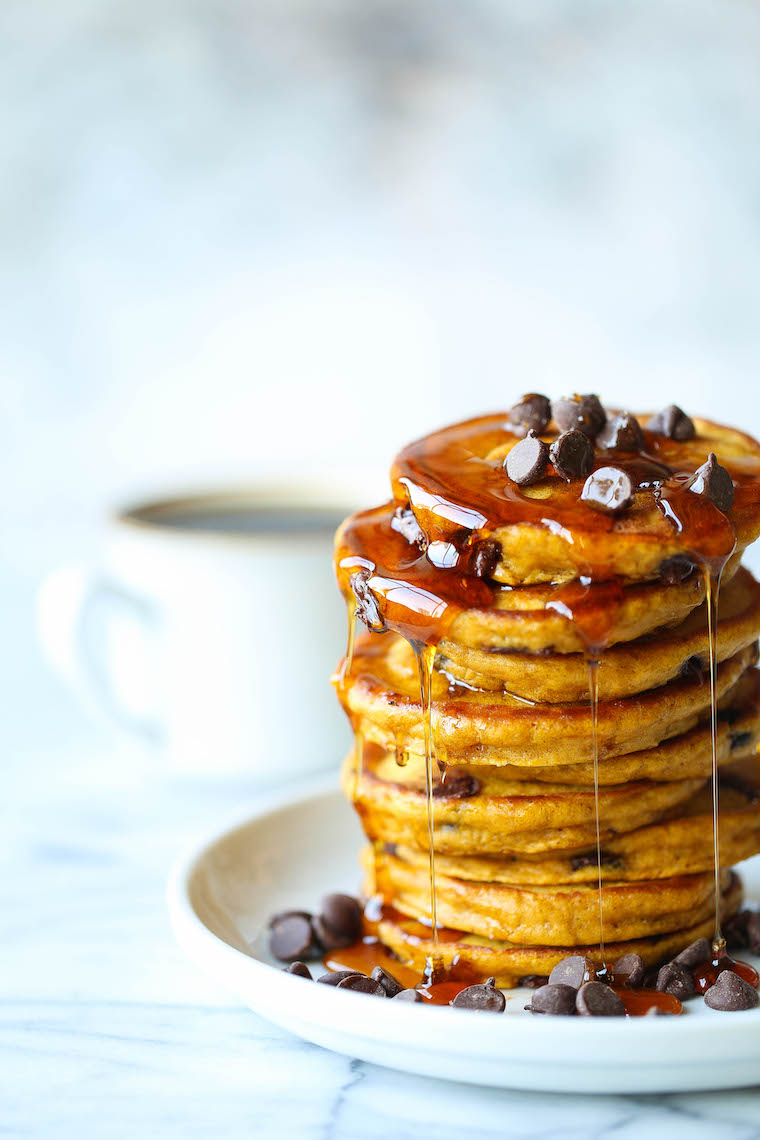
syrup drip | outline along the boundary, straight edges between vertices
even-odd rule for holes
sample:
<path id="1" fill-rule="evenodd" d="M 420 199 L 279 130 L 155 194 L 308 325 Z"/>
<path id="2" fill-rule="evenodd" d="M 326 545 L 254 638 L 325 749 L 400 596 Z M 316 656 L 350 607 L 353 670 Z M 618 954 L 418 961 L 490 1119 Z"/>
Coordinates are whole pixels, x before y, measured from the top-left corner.
<path id="1" fill-rule="evenodd" d="M 717 950 L 713 949 L 713 957 L 710 962 L 702 963 L 695 967 L 692 972 L 698 992 L 702 994 L 714 984 L 719 974 L 727 970 L 731 971 L 756 988 L 760 982 L 760 977 L 755 969 L 747 963 L 733 959 L 725 952 L 725 942 L 721 939 L 723 946 Z"/>

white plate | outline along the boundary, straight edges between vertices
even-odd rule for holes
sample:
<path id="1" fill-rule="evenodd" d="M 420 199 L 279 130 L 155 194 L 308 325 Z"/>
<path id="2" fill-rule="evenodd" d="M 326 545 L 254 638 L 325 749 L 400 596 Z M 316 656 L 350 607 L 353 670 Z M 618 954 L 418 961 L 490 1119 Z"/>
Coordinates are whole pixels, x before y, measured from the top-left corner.
<path id="1" fill-rule="evenodd" d="M 621 1019 L 537 1018 L 521 1012 L 530 991 L 507 991 L 507 1014 L 500 1016 L 451 1009 L 400 1004 L 317 985 L 287 974 L 267 956 L 266 927 L 271 913 L 292 907 L 315 908 L 321 895 L 332 890 L 355 891 L 359 876 L 356 856 L 362 839 L 351 810 L 333 786 L 322 785 L 306 797 L 270 803 L 245 822 L 212 838 L 176 863 L 169 883 L 169 905 L 174 930 L 181 945 L 196 964 L 239 996 L 254 1011 L 310 1041 L 339 1052 L 404 1071 L 499 1087 L 566 1092 L 652 1092 L 741 1087 L 760 1082 L 760 1010 L 727 1014 L 709 1010 L 700 999 L 689 1003 L 681 1017 Z M 760 886 L 756 864 L 745 877 Z"/>

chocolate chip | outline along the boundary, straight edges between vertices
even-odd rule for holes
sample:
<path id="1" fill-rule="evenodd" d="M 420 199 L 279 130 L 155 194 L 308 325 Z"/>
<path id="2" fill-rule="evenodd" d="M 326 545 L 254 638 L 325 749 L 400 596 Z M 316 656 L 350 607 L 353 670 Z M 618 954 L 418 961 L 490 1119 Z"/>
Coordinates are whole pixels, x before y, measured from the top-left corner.
<path id="1" fill-rule="evenodd" d="M 706 497 L 723 513 L 727 512 L 733 504 L 734 498 L 734 484 L 728 471 L 718 463 L 715 453 L 710 452 L 707 461 L 698 468 L 689 488 L 692 492 Z"/>
<path id="2" fill-rule="evenodd" d="M 491 578 L 496 567 L 501 557 L 502 551 L 501 545 L 498 541 L 491 539 L 483 539 L 474 543 L 471 549 L 468 566 L 470 574 L 478 578 Z"/>
<path id="3" fill-rule="evenodd" d="M 606 984 L 594 981 L 590 981 L 581 986 L 576 995 L 576 1006 L 578 1013 L 584 1016 L 624 1016 L 625 1012 L 623 1003 L 619 996 Z"/>
<path id="4" fill-rule="evenodd" d="M 702 937 L 694 941 L 677 955 L 673 960 L 677 964 L 687 969 L 691 969 L 698 965 L 711 961 L 712 957 L 712 948 L 710 943 L 706 938 Z"/>
<path id="5" fill-rule="evenodd" d="M 273 921 L 270 934 L 270 952 L 281 961 L 289 962 L 318 957 L 322 950 L 316 939 L 309 916 L 298 913 L 282 916 Z"/>
<path id="6" fill-rule="evenodd" d="M 518 985 L 531 989 L 536 989 L 548 984 L 548 975 L 527 975 L 519 978 L 518 981 Z"/>
<path id="7" fill-rule="evenodd" d="M 597 396 L 592 394 L 580 395 L 575 394 L 571 397 L 562 398 L 552 402 L 552 414 L 556 425 L 561 432 L 577 429 L 591 438 L 595 437 L 606 424 L 606 414 Z"/>
<path id="8" fill-rule="evenodd" d="M 391 528 L 403 536 L 407 542 L 424 550 L 427 545 L 427 539 L 411 509 L 403 507 L 397 507 L 391 519 Z"/>
<path id="9" fill-rule="evenodd" d="M 340 981 L 337 986 L 338 990 L 343 989 L 385 998 L 387 995 L 382 985 L 378 982 L 371 978 L 361 974 L 357 974 L 345 978 Z"/>
<path id="10" fill-rule="evenodd" d="M 719 772 L 719 779 L 720 787 L 730 788 L 742 795 L 749 803 L 753 804 L 757 802 L 760 797 L 760 789 L 756 783 L 729 769 L 724 769 Z"/>
<path id="11" fill-rule="evenodd" d="M 535 393 L 525 394 L 509 411 L 509 421 L 514 434 L 526 434 L 531 430 L 541 433 L 545 430 L 551 417 L 551 404 L 546 396 Z"/>
<path id="12" fill-rule="evenodd" d="M 695 426 L 692 420 L 685 414 L 681 408 L 675 405 L 670 405 L 650 418 L 647 425 L 648 429 L 653 432 L 681 442 L 693 439 L 696 434 Z"/>
<path id="13" fill-rule="evenodd" d="M 373 572 L 367 568 L 362 568 L 350 577 L 349 583 L 356 598 L 356 614 L 372 632 L 384 632 L 386 628 L 377 600 L 369 584 Z"/>
<path id="14" fill-rule="evenodd" d="M 746 747 L 752 740 L 752 733 L 748 731 L 746 732 L 742 732 L 730 733 L 730 749 L 733 751 L 737 751 Z"/>
<path id="15" fill-rule="evenodd" d="M 571 870 L 576 871 L 589 867 L 597 865 L 598 859 L 596 852 L 587 852 L 571 857 Z M 613 868 L 621 868 L 623 864 L 623 858 L 615 853 L 601 851 L 601 865 Z"/>
<path id="16" fill-rule="evenodd" d="M 394 1000 L 417 1003 L 421 1002 L 423 1000 L 421 995 L 417 989 L 401 989 L 395 996 Z"/>
<path id="17" fill-rule="evenodd" d="M 571 985 L 576 991 L 590 978 L 594 977 L 594 967 L 592 962 L 584 956 L 575 955 L 566 957 L 556 964 L 550 973 L 548 984 L 552 985 L 559 984 Z"/>
<path id="18" fill-rule="evenodd" d="M 633 988 L 642 986 L 644 980 L 645 968 L 642 958 L 638 954 L 629 953 L 616 960 L 613 966 L 613 974 L 616 980 L 620 975 L 628 986 Z"/>
<path id="19" fill-rule="evenodd" d="M 722 932 L 728 947 L 733 948 L 746 949 L 749 945 L 747 927 L 750 916 L 752 912 L 748 909 L 742 909 L 727 919 L 722 925 Z"/>
<path id="20" fill-rule="evenodd" d="M 393 998 L 403 991 L 403 986 L 388 972 L 378 965 L 371 972 L 371 978 L 382 986 L 386 994 L 389 998 Z"/>
<path id="21" fill-rule="evenodd" d="M 714 985 L 707 990 L 704 996 L 705 1004 L 712 1009 L 720 1011 L 741 1011 L 756 1007 L 760 1004 L 760 996 L 755 988 L 731 970 L 725 970 L 718 975 Z"/>
<path id="22" fill-rule="evenodd" d="M 526 437 L 514 445 L 505 458 L 504 465 L 507 474 L 510 479 L 519 485 L 526 485 L 534 483 L 543 476 L 548 465 L 549 457 L 549 449 L 547 445 L 532 429 Z"/>
<path id="23" fill-rule="evenodd" d="M 571 986 L 563 984 L 550 985 L 546 984 L 536 990 L 532 997 L 530 1004 L 523 1008 L 531 1013 L 557 1015 L 574 1015 L 576 1011 L 576 990 Z"/>
<path id="24" fill-rule="evenodd" d="M 567 481 L 587 475 L 593 467 L 594 455 L 594 449 L 588 437 L 583 432 L 576 430 L 571 430 L 563 433 L 551 444 L 549 451 L 549 458 L 559 476 Z"/>
<path id="25" fill-rule="evenodd" d="M 756 912 L 750 912 L 747 922 L 747 938 L 748 946 L 754 954 L 760 954 L 760 915 Z"/>
<path id="26" fill-rule="evenodd" d="M 589 476 L 582 490 L 581 499 L 595 509 L 608 513 L 617 513 L 629 507 L 633 498 L 633 484 L 628 474 L 621 469 L 609 466 L 598 469 Z"/>
<path id="27" fill-rule="evenodd" d="M 656 989 L 661 992 L 668 993 L 682 1000 L 690 998 L 697 993 L 696 984 L 689 970 L 672 960 L 661 967 L 657 976 Z"/>
<path id="28" fill-rule="evenodd" d="M 331 971 L 322 975 L 315 980 L 319 983 L 337 987 L 341 981 L 354 977 L 363 976 L 360 971 L 346 970 Z"/>
<path id="29" fill-rule="evenodd" d="M 699 655 L 692 655 L 683 662 L 679 670 L 679 676 L 686 678 L 693 676 L 697 678 L 702 684 L 706 679 L 708 665 Z"/>
<path id="30" fill-rule="evenodd" d="M 495 987 L 495 977 L 490 977 L 483 985 L 472 985 L 461 991 L 450 1003 L 454 1008 L 458 1008 L 482 1011 L 503 1012 L 506 1005 L 506 999 L 500 990 Z"/>
<path id="31" fill-rule="evenodd" d="M 469 798 L 478 794 L 481 787 L 480 782 L 474 777 L 462 772 L 448 770 L 443 782 L 434 785 L 432 795 L 436 798 L 455 798 L 460 799 Z"/>
<path id="32" fill-rule="evenodd" d="M 357 899 L 345 894 L 334 893 L 326 895 L 322 900 L 320 914 L 313 922 L 319 939 L 325 949 L 330 950 L 349 945 L 360 937 L 362 932 L 362 909 Z"/>
<path id="33" fill-rule="evenodd" d="M 278 912 L 269 919 L 269 929 L 272 930 L 276 925 L 289 918 L 300 917 L 310 922 L 311 916 L 310 912 L 302 910 L 286 910 L 288 911 Z"/>
<path id="34" fill-rule="evenodd" d="M 676 585 L 685 579 L 693 572 L 695 565 L 693 561 L 685 555 L 679 554 L 664 560 L 660 566 L 660 577 L 664 584 L 669 585 Z"/>
<path id="35" fill-rule="evenodd" d="M 597 437 L 597 446 L 607 449 L 613 449 L 624 452 L 637 452 L 644 449 L 644 440 L 642 431 L 637 418 L 626 412 L 608 421 Z"/>
<path id="36" fill-rule="evenodd" d="M 288 973 L 311 980 L 313 979 L 310 971 L 306 965 L 300 961 L 294 961 L 288 966 L 284 968 L 284 972 Z"/>

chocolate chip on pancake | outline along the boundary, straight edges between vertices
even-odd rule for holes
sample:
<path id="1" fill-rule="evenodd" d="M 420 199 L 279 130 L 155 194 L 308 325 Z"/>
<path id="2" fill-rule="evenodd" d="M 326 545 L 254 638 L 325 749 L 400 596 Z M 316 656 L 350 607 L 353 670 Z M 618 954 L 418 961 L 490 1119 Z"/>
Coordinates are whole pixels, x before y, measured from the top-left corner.
<path id="1" fill-rule="evenodd" d="M 309 915 L 297 912 L 274 917 L 270 933 L 270 950 L 274 957 L 286 962 L 298 961 L 319 956 L 321 948 L 316 938 Z"/>
<path id="2" fill-rule="evenodd" d="M 544 474 L 548 465 L 549 457 L 549 449 L 546 443 L 531 429 L 526 436 L 512 447 L 505 458 L 504 467 L 509 478 L 519 485 L 529 485 L 540 479 Z"/>
<path id="3" fill-rule="evenodd" d="M 466 1009 L 481 1011 L 503 1012 L 506 1005 L 506 1000 L 502 992 L 495 987 L 495 977 L 489 977 L 483 985 L 472 985 L 459 992 L 450 1004 L 455 1008 Z"/>
<path id="4" fill-rule="evenodd" d="M 578 1013 L 584 1016 L 625 1016 L 624 1004 L 616 992 L 604 983 L 590 981 L 581 986 L 576 995 L 576 1006 Z"/>
<path id="5" fill-rule="evenodd" d="M 552 402 L 552 414 L 556 425 L 561 432 L 577 429 L 591 438 L 595 437 L 606 424 L 606 414 L 597 396 L 592 394 L 580 395 L 576 394 L 570 397 L 561 398 Z"/>
<path id="6" fill-rule="evenodd" d="M 598 435 L 596 440 L 597 446 L 607 449 L 612 449 L 628 453 L 637 452 L 643 449 L 644 445 L 643 434 L 638 420 L 627 411 L 608 421 Z"/>
<path id="7" fill-rule="evenodd" d="M 640 987 L 643 983 L 645 972 L 645 967 L 642 958 L 637 953 L 628 953 L 615 961 L 613 967 L 613 973 L 616 980 L 620 977 L 625 981 L 626 985 L 633 988 Z"/>
<path id="8" fill-rule="evenodd" d="M 732 751 L 737 751 L 744 748 L 752 742 L 752 733 L 748 731 L 744 732 L 730 733 L 730 747 Z"/>
<path id="9" fill-rule="evenodd" d="M 477 795 L 481 786 L 477 778 L 464 772 L 455 772 L 449 771 L 442 782 L 434 785 L 432 795 L 436 798 L 451 798 L 464 799 Z"/>
<path id="10" fill-rule="evenodd" d="M 733 504 L 734 498 L 734 484 L 728 471 L 718 463 L 715 453 L 711 452 L 708 457 L 707 461 L 698 468 L 689 488 L 692 492 L 706 497 L 722 512 L 727 512 Z"/>
<path id="11" fill-rule="evenodd" d="M 569 985 L 577 990 L 587 981 L 594 977 L 595 970 L 592 961 L 584 956 L 573 955 L 565 958 L 555 965 L 549 976 L 548 985 L 563 984 Z"/>
<path id="12" fill-rule="evenodd" d="M 406 1002 L 418 1003 L 423 1000 L 419 991 L 415 989 L 403 989 L 396 994 L 394 1000 Z"/>
<path id="13" fill-rule="evenodd" d="M 712 952 L 711 945 L 707 938 L 703 937 L 694 941 L 676 956 L 673 961 L 677 964 L 687 969 L 691 969 L 696 966 L 702 963 L 709 962 L 712 957 Z"/>
<path id="14" fill-rule="evenodd" d="M 356 613 L 372 632 L 384 632 L 386 628 L 378 603 L 369 585 L 369 581 L 373 573 L 367 568 L 362 568 L 354 573 L 349 580 L 350 586 L 356 598 Z"/>
<path id="15" fill-rule="evenodd" d="M 513 431 L 517 434 L 526 434 L 531 430 L 541 433 L 546 429 L 551 417 L 551 404 L 546 396 L 535 393 L 525 394 L 509 411 L 509 422 Z"/>
<path id="16" fill-rule="evenodd" d="M 337 984 L 337 989 L 349 990 L 358 993 L 362 993 L 385 998 L 387 995 L 385 990 L 381 984 L 373 979 L 361 974 L 357 974 L 343 979 Z"/>
<path id="17" fill-rule="evenodd" d="M 691 973 L 688 969 L 672 960 L 661 967 L 657 976 L 656 989 L 661 992 L 668 993 L 682 1000 L 688 999 L 697 993 L 696 985 Z"/>
<path id="18" fill-rule="evenodd" d="M 319 983 L 337 987 L 343 981 L 349 978 L 363 976 L 360 971 L 348 970 L 341 970 L 328 972 L 315 979 Z"/>
<path id="19" fill-rule="evenodd" d="M 574 987 L 564 984 L 546 984 L 535 991 L 529 1004 L 523 1008 L 532 1013 L 566 1016 L 575 1015 L 576 1011 L 576 991 Z"/>
<path id="20" fill-rule="evenodd" d="M 312 980 L 311 972 L 306 964 L 300 961 L 294 961 L 288 966 L 284 968 L 284 972 L 308 979 L 308 980 Z"/>
<path id="21" fill-rule="evenodd" d="M 755 988 L 730 970 L 725 970 L 719 974 L 714 985 L 707 990 L 704 996 L 705 1004 L 712 1009 L 720 1011 L 741 1011 L 756 1007 L 760 1004 L 760 996 Z"/>
<path id="22" fill-rule="evenodd" d="M 660 570 L 660 576 L 662 581 L 667 585 L 675 585 L 686 579 L 695 569 L 695 563 L 687 556 L 682 554 L 678 554 L 666 559 L 661 563 Z"/>
<path id="23" fill-rule="evenodd" d="M 572 429 L 561 434 L 551 445 L 549 451 L 549 458 L 559 476 L 569 482 L 574 479 L 586 476 L 592 470 L 594 458 L 594 448 L 588 436 L 579 430 Z"/>
<path id="24" fill-rule="evenodd" d="M 347 945 L 359 938 L 362 931 L 362 909 L 357 899 L 346 894 L 338 893 L 330 893 L 322 899 L 319 917 L 318 933 L 322 941 L 322 929 L 328 932 L 334 944 L 325 948 L 332 949 L 340 945 Z"/>
<path id="25" fill-rule="evenodd" d="M 381 967 L 377 966 L 371 972 L 371 978 L 382 986 L 386 994 L 389 998 L 393 998 L 403 991 L 403 988 L 396 978 Z"/>
<path id="26" fill-rule="evenodd" d="M 391 528 L 401 535 L 411 544 L 423 549 L 427 546 L 427 539 L 411 509 L 404 507 L 398 507 L 394 512 L 390 522 Z"/>
<path id="27" fill-rule="evenodd" d="M 581 493 L 581 499 L 595 509 L 607 513 L 617 513 L 627 508 L 633 500 L 633 484 L 628 474 L 621 469 L 609 466 L 598 469 L 588 477 Z"/>
<path id="28" fill-rule="evenodd" d="M 484 539 L 476 542 L 472 545 L 469 561 L 469 573 L 478 578 L 490 578 L 498 563 L 502 552 L 500 543 L 492 539 Z"/>
<path id="29" fill-rule="evenodd" d="M 647 426 L 650 431 L 680 442 L 684 442 L 695 438 L 696 430 L 693 422 L 678 405 L 671 405 L 649 418 Z"/>

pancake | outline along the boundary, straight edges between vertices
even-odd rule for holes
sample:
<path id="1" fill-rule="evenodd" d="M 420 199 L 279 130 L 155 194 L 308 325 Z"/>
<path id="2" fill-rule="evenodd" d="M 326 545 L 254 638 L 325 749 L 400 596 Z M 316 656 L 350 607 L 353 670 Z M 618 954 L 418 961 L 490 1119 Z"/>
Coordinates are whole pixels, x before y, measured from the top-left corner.
<path id="1" fill-rule="evenodd" d="M 585 848 L 596 840 L 594 787 L 504 780 L 497 768 L 485 771 L 480 781 L 465 781 L 464 790 L 450 773 L 433 801 L 432 817 L 435 851 L 446 854 L 516 854 Z M 428 848 L 428 810 L 423 761 L 412 758 L 406 768 L 399 768 L 393 759 L 379 749 L 366 746 L 360 772 L 353 753 L 344 768 L 344 789 L 359 813 L 366 835 L 372 840 L 409 845 L 425 852 Z M 703 786 L 704 780 L 682 780 L 665 782 L 639 781 L 599 788 L 599 829 L 602 839 L 646 825 L 690 798 Z"/>
<path id="2" fill-rule="evenodd" d="M 550 703 L 577 701 L 589 698 L 589 668 L 583 654 L 536 654 L 475 649 L 444 639 L 437 650 L 440 666 L 453 678 L 479 690 L 504 690 L 532 700 Z M 598 674 L 598 690 L 600 700 L 613 700 L 656 688 L 675 678 L 686 668 L 696 667 L 706 672 L 709 656 L 708 627 L 706 607 L 704 603 L 691 612 L 683 622 L 667 630 L 607 649 L 601 656 Z M 721 592 L 716 651 L 718 661 L 723 661 L 754 642 L 760 635 L 760 586 L 746 569 L 742 569 Z"/>
<path id="3" fill-rule="evenodd" d="M 574 945 L 593 942 L 599 932 L 598 892 L 596 883 L 525 886 L 459 879 L 436 869 L 436 905 L 439 924 L 489 938 L 530 946 Z M 711 871 L 635 882 L 610 880 L 602 890 L 605 938 L 616 942 L 666 933 L 708 918 L 714 911 L 715 879 Z M 368 864 L 365 890 L 368 895 L 379 893 L 394 909 L 412 918 L 430 914 L 430 882 L 427 868 L 407 863 L 397 855 L 383 854 L 375 867 L 372 850 L 368 849 L 364 863 Z M 731 871 L 723 871 L 722 890 L 729 886 Z"/>
<path id="4" fill-rule="evenodd" d="M 509 695 L 468 690 L 437 672 L 433 675 L 432 729 L 436 746 L 444 757 L 457 764 L 561 765 L 589 761 L 592 713 L 588 702 L 545 705 L 527 703 Z M 412 649 L 404 640 L 391 634 L 378 638 L 368 634 L 358 640 L 351 675 L 336 689 L 356 731 L 390 750 L 397 748 L 416 754 L 425 753 L 417 667 Z M 633 697 L 598 703 L 598 751 L 601 759 L 655 747 L 660 742 L 690 730 L 705 716 L 710 704 L 710 689 L 701 676 L 690 674 Z M 757 647 L 752 644 L 718 666 L 716 695 L 720 701 L 757 657 Z"/>
<path id="5" fill-rule="evenodd" d="M 400 960 L 421 974 L 436 950 L 437 959 L 446 969 L 456 966 L 478 978 L 494 977 L 499 988 L 515 988 L 525 976 L 547 975 L 561 959 L 571 954 L 582 954 L 601 965 L 602 959 L 598 942 L 586 945 L 546 946 L 525 946 L 499 940 L 492 940 L 446 928 L 440 929 L 437 949 L 433 945 L 429 927 L 388 908 L 378 924 L 378 936 L 383 945 Z M 627 953 L 638 953 L 649 967 L 670 959 L 697 938 L 713 936 L 714 915 L 679 930 L 605 945 L 605 961 L 613 961 Z M 738 876 L 734 872 L 721 900 L 721 916 L 724 921 L 738 910 L 742 901 L 742 886 Z"/>

